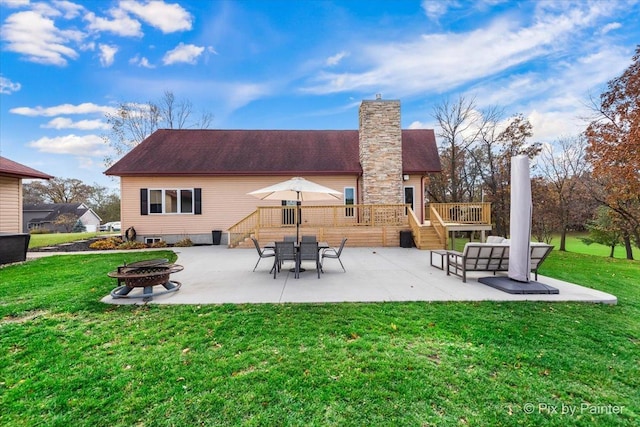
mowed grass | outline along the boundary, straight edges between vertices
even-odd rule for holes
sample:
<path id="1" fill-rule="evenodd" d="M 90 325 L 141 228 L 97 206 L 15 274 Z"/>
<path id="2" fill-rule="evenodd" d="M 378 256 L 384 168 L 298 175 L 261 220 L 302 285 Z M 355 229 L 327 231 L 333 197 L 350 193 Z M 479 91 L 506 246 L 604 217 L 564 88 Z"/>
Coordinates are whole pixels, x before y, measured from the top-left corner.
<path id="1" fill-rule="evenodd" d="M 617 305 L 530 302 L 216 305 L 208 306 L 112 306 L 99 302 L 116 284 L 105 275 L 126 258 L 127 262 L 175 255 L 171 251 L 54 256 L 0 269 L 0 426 L 215 426 L 255 425 L 378 426 L 568 426 L 634 426 L 640 424 L 640 262 L 553 251 L 540 273 L 614 293 L 620 299 Z"/>
<path id="2" fill-rule="evenodd" d="M 77 233 L 57 233 L 35 234 L 31 235 L 29 244 L 29 248 L 34 248 L 51 246 L 63 243 L 73 242 L 74 241 L 88 239 L 100 236 L 115 234 L 112 232 L 79 232 Z"/>

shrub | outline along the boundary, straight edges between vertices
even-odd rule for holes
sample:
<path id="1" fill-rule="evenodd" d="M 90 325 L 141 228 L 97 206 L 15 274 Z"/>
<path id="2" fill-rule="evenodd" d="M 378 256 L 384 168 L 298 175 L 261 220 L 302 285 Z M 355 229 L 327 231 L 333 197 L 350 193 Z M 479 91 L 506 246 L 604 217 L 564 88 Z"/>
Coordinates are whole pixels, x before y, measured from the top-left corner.
<path id="1" fill-rule="evenodd" d="M 121 238 L 117 237 L 110 237 L 110 238 L 99 240 L 89 245 L 89 248 L 99 250 L 112 250 L 117 248 L 123 243 Z"/>
<path id="2" fill-rule="evenodd" d="M 188 247 L 193 246 L 193 243 L 190 238 L 187 237 L 177 242 L 176 242 L 174 246 L 179 247 Z"/>
<path id="3" fill-rule="evenodd" d="M 127 241 L 117 246 L 117 249 L 144 249 L 148 247 L 145 243 L 134 241 Z"/>
<path id="4" fill-rule="evenodd" d="M 159 241 L 154 242 L 150 245 L 148 246 L 151 248 L 164 248 L 168 246 L 166 242 L 161 240 Z"/>

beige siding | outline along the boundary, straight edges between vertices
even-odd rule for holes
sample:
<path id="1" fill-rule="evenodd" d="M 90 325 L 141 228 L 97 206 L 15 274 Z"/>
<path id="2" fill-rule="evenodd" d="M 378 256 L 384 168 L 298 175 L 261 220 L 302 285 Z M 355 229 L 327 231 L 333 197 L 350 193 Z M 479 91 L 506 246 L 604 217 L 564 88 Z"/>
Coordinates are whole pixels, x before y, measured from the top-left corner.
<path id="1" fill-rule="evenodd" d="M 123 231 L 132 226 L 136 228 L 137 236 L 210 234 L 213 229 L 225 230 L 251 213 L 259 206 L 279 206 L 282 201 L 260 200 L 246 193 L 292 178 L 291 176 L 269 177 L 121 177 L 121 219 Z M 153 189 L 184 188 L 182 189 L 202 188 L 202 215 L 184 214 L 160 214 L 140 215 L 140 192 L 141 188 Z M 305 178 L 343 193 L 344 187 L 358 187 L 356 176 L 337 176 L 333 177 L 313 176 L 305 176 Z M 309 203 L 307 204 L 339 204 L 343 201 Z"/>
<path id="2" fill-rule="evenodd" d="M 22 233 L 22 197 L 21 180 L 17 178 L 13 178 L 0 176 L 0 232 Z"/>

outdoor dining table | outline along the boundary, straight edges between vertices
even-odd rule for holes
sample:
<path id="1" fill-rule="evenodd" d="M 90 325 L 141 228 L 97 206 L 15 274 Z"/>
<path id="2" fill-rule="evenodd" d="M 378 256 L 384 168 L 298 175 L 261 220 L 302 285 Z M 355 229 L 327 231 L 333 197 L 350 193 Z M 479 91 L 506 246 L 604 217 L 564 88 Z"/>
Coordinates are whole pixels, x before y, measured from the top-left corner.
<path id="1" fill-rule="evenodd" d="M 330 248 L 328 242 L 318 242 L 318 250 L 326 249 Z M 274 249 L 276 248 L 275 242 L 268 242 L 265 246 L 265 248 Z M 299 248 L 299 243 L 294 243 L 296 250 Z"/>
<path id="2" fill-rule="evenodd" d="M 318 251 L 330 248 L 330 245 L 325 241 L 320 241 L 322 242 L 318 242 Z M 265 246 L 265 248 L 273 249 L 275 251 L 276 246 L 275 241 L 271 241 L 273 242 L 268 242 Z M 294 242 L 294 246 L 296 251 L 300 250 L 299 249 L 300 244 L 298 242 Z M 300 267 L 299 272 L 302 272 L 306 270 Z M 295 271 L 295 267 L 290 269 L 291 272 Z"/>

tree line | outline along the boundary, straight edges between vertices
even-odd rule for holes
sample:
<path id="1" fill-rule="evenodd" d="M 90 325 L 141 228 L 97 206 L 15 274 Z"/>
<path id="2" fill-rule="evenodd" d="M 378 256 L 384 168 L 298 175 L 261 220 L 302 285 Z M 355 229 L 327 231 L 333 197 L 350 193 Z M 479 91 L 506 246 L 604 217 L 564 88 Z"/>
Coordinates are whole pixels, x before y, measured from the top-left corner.
<path id="1" fill-rule="evenodd" d="M 592 100 L 594 116 L 580 135 L 561 137 L 551 145 L 532 141 L 533 129 L 529 121 L 520 114 L 506 118 L 497 106 L 479 110 L 474 99 L 460 97 L 455 101 L 445 100 L 434 108 L 433 115 L 439 127 L 439 149 L 443 173 L 433 178 L 426 195 L 431 202 L 469 202 L 486 201 L 492 203 L 492 217 L 495 221 L 495 233 L 507 237 L 509 228 L 510 178 L 510 161 L 514 155 L 527 155 L 533 162 L 532 190 L 534 206 L 532 232 L 540 241 L 550 241 L 552 233 L 560 233 L 560 250 L 566 250 L 566 234 L 572 230 L 590 230 L 592 241 L 612 246 L 623 244 L 627 259 L 633 259 L 633 247 L 640 248 L 640 45 L 632 58 L 632 64 L 619 76 L 610 81 L 598 100 Z"/>

